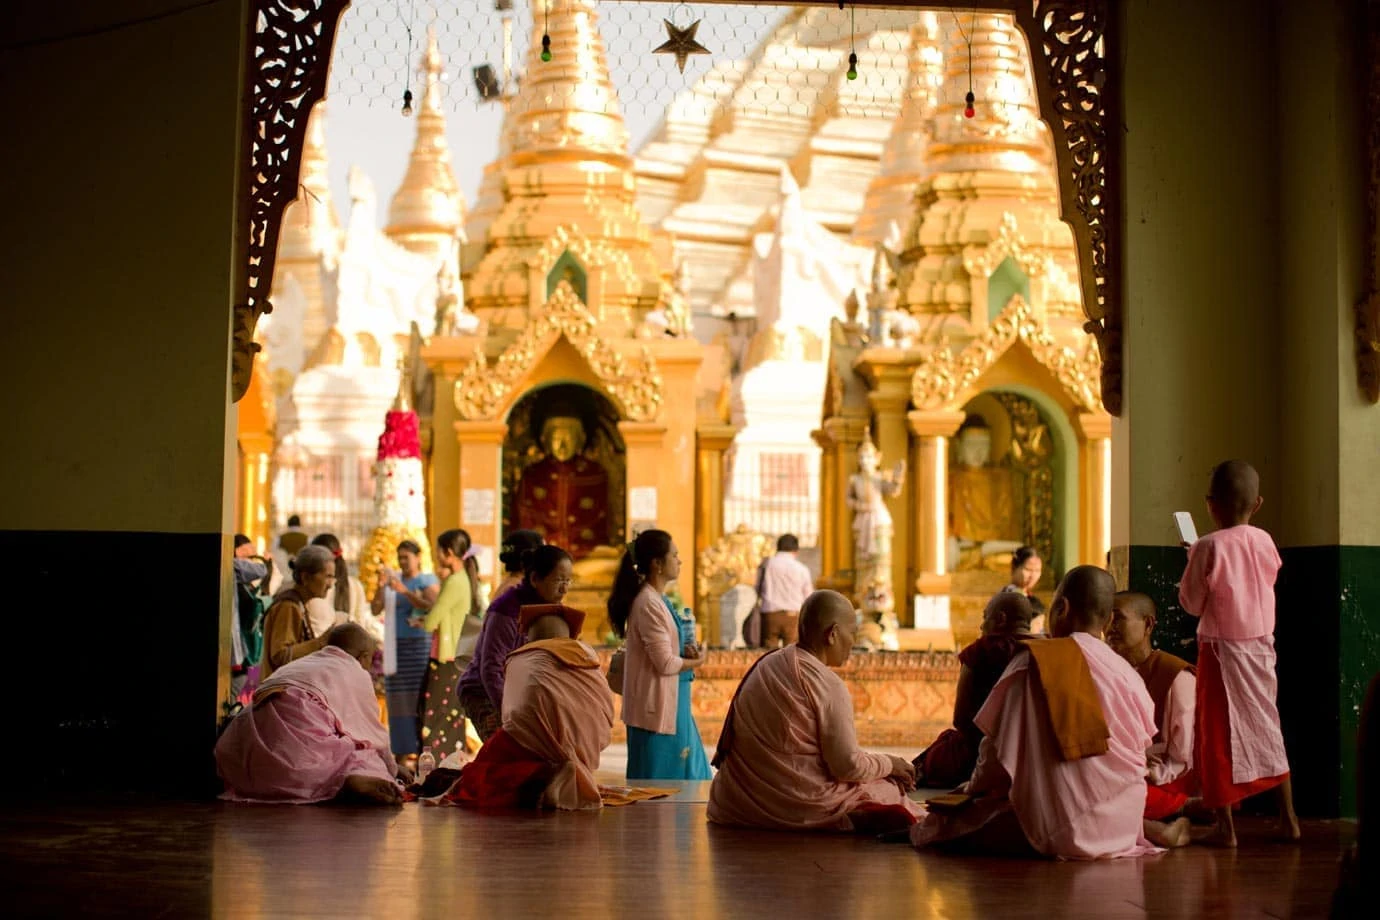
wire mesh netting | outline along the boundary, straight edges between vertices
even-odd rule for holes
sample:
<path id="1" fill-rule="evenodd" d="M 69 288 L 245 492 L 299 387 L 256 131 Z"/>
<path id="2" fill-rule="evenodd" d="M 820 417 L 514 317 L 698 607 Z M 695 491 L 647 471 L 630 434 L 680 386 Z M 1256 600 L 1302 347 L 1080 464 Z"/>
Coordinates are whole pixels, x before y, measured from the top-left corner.
<path id="1" fill-rule="evenodd" d="M 820 96 L 836 95 L 839 114 L 871 115 L 877 106 L 894 111 L 905 88 L 908 29 L 924 14 L 916 10 L 857 9 L 810 7 L 554 0 L 548 14 L 542 1 L 510 3 L 506 0 L 464 0 L 433 4 L 404 0 L 356 0 L 345 14 L 337 41 L 329 90 L 331 97 L 368 105 L 400 107 L 405 89 L 417 92 L 416 70 L 426 45 L 428 29 L 434 29 L 446 71 L 445 106 L 452 112 L 472 111 L 494 102 L 495 83 L 502 83 L 505 45 L 510 48 L 513 78 L 505 92 L 521 79 L 531 42 L 538 40 L 548 20 L 594 10 L 612 82 L 624 115 L 659 116 L 674 106 L 682 117 L 712 118 L 719 107 L 732 99 L 736 111 L 808 115 Z M 711 53 L 688 56 L 683 74 L 672 55 L 651 53 L 668 39 L 667 21 L 681 28 L 699 21 L 695 39 Z M 856 79 L 847 79 L 850 52 L 857 54 Z"/>

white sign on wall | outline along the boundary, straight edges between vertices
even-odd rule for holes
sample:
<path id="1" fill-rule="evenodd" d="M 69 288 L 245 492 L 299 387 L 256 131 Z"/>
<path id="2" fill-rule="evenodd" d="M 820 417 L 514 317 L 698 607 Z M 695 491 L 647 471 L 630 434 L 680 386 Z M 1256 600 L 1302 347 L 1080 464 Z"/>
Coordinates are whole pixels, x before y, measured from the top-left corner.
<path id="1" fill-rule="evenodd" d="M 630 518 L 634 521 L 643 521 L 652 522 L 657 519 L 658 497 L 657 489 L 653 487 L 637 487 L 630 490 Z"/>
<path id="2" fill-rule="evenodd" d="M 462 520 L 465 525 L 493 525 L 497 521 L 495 517 L 497 493 L 495 489 L 464 489 L 462 496 Z"/>

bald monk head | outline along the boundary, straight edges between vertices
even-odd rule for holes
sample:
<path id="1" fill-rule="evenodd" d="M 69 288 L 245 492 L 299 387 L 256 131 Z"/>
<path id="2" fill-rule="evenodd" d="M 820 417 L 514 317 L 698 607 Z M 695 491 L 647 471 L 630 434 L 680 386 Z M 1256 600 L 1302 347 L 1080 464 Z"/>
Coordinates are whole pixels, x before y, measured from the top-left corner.
<path id="1" fill-rule="evenodd" d="M 831 667 L 841 667 L 849 658 L 857 630 L 857 614 L 851 602 L 840 593 L 830 590 L 816 590 L 805 600 L 799 615 L 797 645 Z"/>
<path id="2" fill-rule="evenodd" d="M 527 641 L 536 641 L 561 638 L 572 638 L 569 623 L 562 616 L 551 614 L 540 617 L 529 624 L 526 631 Z"/>
<path id="3" fill-rule="evenodd" d="M 1146 594 L 1128 591 L 1117 593 L 1114 598 L 1112 618 L 1106 632 L 1106 641 L 1112 649 L 1134 666 L 1141 664 L 1151 653 L 1151 637 L 1156 621 L 1156 610 L 1153 600 Z"/>
<path id="4" fill-rule="evenodd" d="M 1252 517 L 1259 509 L 1263 501 L 1260 495 L 1260 480 L 1257 472 L 1248 462 L 1237 460 L 1229 460 L 1218 465 L 1212 472 L 1207 502 L 1211 516 L 1220 529 L 1248 523 Z"/>
<path id="5" fill-rule="evenodd" d="M 992 597 L 985 608 L 981 628 L 981 635 L 988 636 L 1022 635 L 1029 633 L 1033 617 L 1033 610 L 1027 597 L 1022 593 L 1015 591 L 1003 591 Z"/>
<path id="6" fill-rule="evenodd" d="M 371 671 L 377 642 L 361 625 L 354 623 L 344 623 L 333 628 L 327 637 L 326 645 L 341 649 L 357 660 L 366 671 Z"/>
<path id="7" fill-rule="evenodd" d="M 1110 574 L 1100 567 L 1084 565 L 1070 570 L 1064 577 L 1056 591 L 1049 613 L 1051 635 L 1057 638 L 1067 637 L 1076 632 L 1088 633 L 1101 638 L 1112 613 L 1115 584 Z"/>

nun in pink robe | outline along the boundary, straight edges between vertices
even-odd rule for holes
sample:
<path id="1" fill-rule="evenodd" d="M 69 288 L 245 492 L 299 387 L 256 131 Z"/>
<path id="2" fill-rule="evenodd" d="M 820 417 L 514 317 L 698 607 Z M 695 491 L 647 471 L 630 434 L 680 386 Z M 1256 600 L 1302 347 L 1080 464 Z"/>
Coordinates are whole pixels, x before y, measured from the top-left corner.
<path id="1" fill-rule="evenodd" d="M 744 678 L 732 704 L 714 762 L 719 769 L 710 789 L 708 819 L 719 824 L 792 831 L 809 830 L 848 832 L 882 828 L 875 819 L 883 813 L 889 816 L 885 823 L 906 827 L 923 812 L 890 777 L 895 766 L 890 756 L 861 750 L 856 739 L 852 699 L 843 680 L 799 644 L 763 655 Z"/>
<path id="2" fill-rule="evenodd" d="M 1084 659 L 1096 699 L 1086 703 L 1105 720 L 1105 752 L 1070 757 L 1051 727 L 1051 710 L 1057 709 L 1055 681 L 1088 690 L 1066 667 L 1042 684 L 1029 647 L 1013 658 L 974 721 L 983 734 L 978 763 L 966 792 L 976 797 L 972 805 L 953 814 L 930 814 L 911 830 L 912 843 L 921 848 L 974 834 L 976 840 L 999 840 L 998 826 L 1022 832 L 1031 849 L 1042 855 L 1065 859 L 1095 859 L 1142 855 L 1160 852 L 1143 836 L 1143 815 L 1146 799 L 1146 753 L 1155 732 L 1153 704 L 1138 673 L 1099 638 L 1085 632 L 1075 632 L 1066 639 L 1043 639 L 1040 651 L 1056 650 L 1056 643 L 1075 642 Z"/>
<path id="3" fill-rule="evenodd" d="M 398 769 L 390 749 L 388 732 L 381 722 L 372 677 L 358 658 L 335 644 L 283 665 L 255 690 L 251 708 L 234 718 L 214 748 L 217 770 L 226 787 L 223 798 L 234 801 L 306 804 L 330 800 L 339 795 L 350 777 L 366 777 L 393 785 Z M 366 652 L 372 660 L 373 644 Z"/>

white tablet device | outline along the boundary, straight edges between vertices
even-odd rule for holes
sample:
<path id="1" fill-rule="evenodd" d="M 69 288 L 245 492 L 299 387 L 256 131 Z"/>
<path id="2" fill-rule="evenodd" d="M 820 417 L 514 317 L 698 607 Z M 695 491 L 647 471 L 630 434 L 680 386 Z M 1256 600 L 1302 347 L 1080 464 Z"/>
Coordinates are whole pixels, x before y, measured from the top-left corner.
<path id="1" fill-rule="evenodd" d="M 1191 512 L 1181 511 L 1174 513 L 1174 520 L 1182 542 L 1191 545 L 1199 538 L 1196 529 Z"/>

